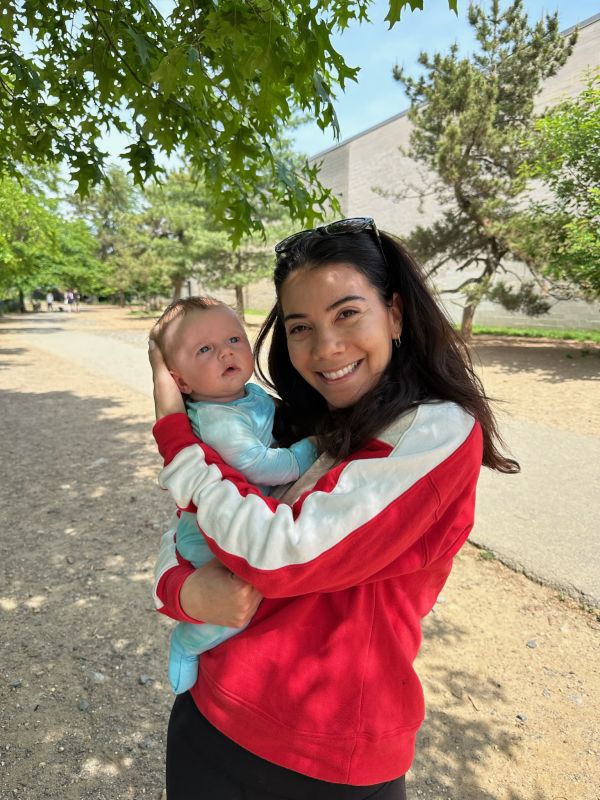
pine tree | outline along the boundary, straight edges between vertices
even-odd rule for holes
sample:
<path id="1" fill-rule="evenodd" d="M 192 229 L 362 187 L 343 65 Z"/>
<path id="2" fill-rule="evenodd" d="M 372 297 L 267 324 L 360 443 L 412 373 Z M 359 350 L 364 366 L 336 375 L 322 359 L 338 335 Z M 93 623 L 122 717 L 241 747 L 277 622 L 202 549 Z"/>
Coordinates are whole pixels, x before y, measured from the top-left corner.
<path id="1" fill-rule="evenodd" d="M 547 15 L 533 26 L 529 23 L 521 0 L 514 0 L 501 12 L 499 0 L 491 0 L 488 11 L 474 3 L 469 6 L 468 19 L 475 35 L 477 49 L 471 57 L 461 57 L 456 43 L 447 54 L 420 55 L 419 61 L 425 72 L 420 78 L 410 78 L 401 67 L 394 70 L 394 77 L 402 83 L 411 102 L 409 117 L 413 125 L 409 154 L 435 173 L 435 191 L 444 208 L 442 218 L 431 225 L 417 227 L 408 238 L 412 248 L 427 264 L 433 275 L 443 266 L 454 262 L 458 271 L 477 270 L 477 275 L 466 277 L 453 291 L 463 293 L 466 300 L 463 312 L 462 332 L 470 337 L 475 311 L 480 300 L 491 292 L 499 301 L 512 293 L 511 304 L 531 313 L 539 313 L 550 306 L 533 293 L 531 282 L 518 292 L 511 292 L 502 286 L 494 290 L 494 281 L 510 260 L 523 257 L 518 225 L 514 225 L 527 183 L 521 169 L 526 153 L 522 143 L 532 128 L 534 117 L 534 101 L 544 80 L 554 74 L 566 61 L 576 41 L 576 32 L 566 39 L 560 34 L 557 14 Z M 528 259 L 528 265 L 536 275 L 536 262 Z"/>

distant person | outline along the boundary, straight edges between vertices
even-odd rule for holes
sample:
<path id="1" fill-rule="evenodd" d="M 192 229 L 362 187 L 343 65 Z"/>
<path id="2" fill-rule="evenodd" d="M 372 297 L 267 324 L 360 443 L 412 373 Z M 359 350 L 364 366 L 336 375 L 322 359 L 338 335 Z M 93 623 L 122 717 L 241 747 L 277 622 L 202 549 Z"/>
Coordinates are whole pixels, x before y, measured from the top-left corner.
<path id="1" fill-rule="evenodd" d="M 74 295 L 72 290 L 68 290 L 65 294 L 65 303 L 67 312 L 72 312 L 73 309 Z"/>
<path id="2" fill-rule="evenodd" d="M 274 446 L 272 431 L 275 408 L 274 399 L 256 384 L 248 383 L 254 371 L 254 359 L 246 334 L 235 312 L 223 303 L 213 298 L 193 296 L 175 301 L 169 305 L 151 331 L 150 337 L 163 355 L 172 377 L 185 398 L 188 417 L 197 436 L 216 450 L 225 461 L 266 492 L 267 487 L 295 482 L 316 460 L 317 452 L 307 437 L 285 449 Z M 169 679 L 174 692 L 180 694 L 192 688 L 198 677 L 198 655 L 240 632 L 238 628 L 182 622 L 174 630 L 171 639 L 169 663 Z M 195 515 L 182 510 L 176 532 L 178 554 L 198 568 L 213 558 L 198 528 Z"/>
<path id="3" fill-rule="evenodd" d="M 47 310 L 50 313 L 53 309 L 54 297 L 53 292 L 49 291 L 46 296 Z"/>
<path id="4" fill-rule="evenodd" d="M 73 297 L 74 307 L 76 312 L 79 312 L 80 308 L 80 294 L 79 292 L 76 288 L 73 292 Z"/>

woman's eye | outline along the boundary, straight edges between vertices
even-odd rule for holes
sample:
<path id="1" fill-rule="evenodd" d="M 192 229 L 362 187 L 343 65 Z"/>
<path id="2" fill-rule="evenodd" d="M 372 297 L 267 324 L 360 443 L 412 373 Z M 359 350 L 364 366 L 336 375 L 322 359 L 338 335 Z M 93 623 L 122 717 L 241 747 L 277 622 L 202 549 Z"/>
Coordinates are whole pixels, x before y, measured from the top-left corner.
<path id="1" fill-rule="evenodd" d="M 346 309 L 342 311 L 341 311 L 339 315 L 340 318 L 345 319 L 349 318 L 358 314 L 358 311 L 354 309 Z"/>
<path id="2" fill-rule="evenodd" d="M 303 333 L 308 330 L 308 326 L 300 324 L 300 325 L 293 326 L 290 330 L 289 329 L 288 335 L 295 335 Z"/>

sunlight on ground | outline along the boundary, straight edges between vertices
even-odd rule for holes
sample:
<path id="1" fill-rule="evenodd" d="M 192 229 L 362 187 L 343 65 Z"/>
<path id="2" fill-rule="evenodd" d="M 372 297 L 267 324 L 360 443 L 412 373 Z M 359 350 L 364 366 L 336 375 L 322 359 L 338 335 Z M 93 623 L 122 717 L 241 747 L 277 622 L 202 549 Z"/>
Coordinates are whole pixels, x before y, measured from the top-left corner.
<path id="1" fill-rule="evenodd" d="M 46 595 L 35 595 L 27 600 L 24 604 L 27 608 L 37 609 L 44 605 L 47 599 Z"/>
<path id="2" fill-rule="evenodd" d="M 115 569 L 120 567 L 125 564 L 125 558 L 121 555 L 116 555 L 111 557 L 107 557 L 104 562 L 106 568 L 111 569 Z"/>
<path id="3" fill-rule="evenodd" d="M 0 597 L 0 609 L 4 611 L 11 611 L 15 610 L 18 606 L 17 601 L 11 598 Z"/>
<path id="4" fill-rule="evenodd" d="M 110 763 L 103 763 L 97 758 L 90 758 L 83 763 L 81 770 L 81 776 L 84 777 L 100 776 L 111 777 L 115 777 L 120 773 L 117 765 Z M 132 761 L 129 759 L 122 759 L 125 761 Z M 129 764 L 123 764 L 123 766 L 129 766 Z"/>
<path id="5" fill-rule="evenodd" d="M 142 573 L 138 572 L 129 575 L 130 579 L 135 582 L 140 582 L 153 583 L 153 577 L 152 573 L 146 572 Z"/>

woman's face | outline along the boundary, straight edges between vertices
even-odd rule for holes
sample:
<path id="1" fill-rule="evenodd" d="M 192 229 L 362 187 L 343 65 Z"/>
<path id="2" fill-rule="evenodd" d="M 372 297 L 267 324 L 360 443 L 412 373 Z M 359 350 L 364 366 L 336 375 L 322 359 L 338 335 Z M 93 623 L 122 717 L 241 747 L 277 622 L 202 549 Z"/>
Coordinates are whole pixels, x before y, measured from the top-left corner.
<path id="1" fill-rule="evenodd" d="M 389 308 L 382 300 L 377 290 L 361 272 L 350 263 L 333 263 L 314 268 L 301 267 L 292 272 L 283 283 L 280 298 L 290 358 L 293 365 L 306 381 L 324 397 L 330 408 L 343 408 L 351 406 L 376 385 L 391 359 L 392 340 L 400 335 L 402 324 L 400 297 L 395 294 Z"/>

